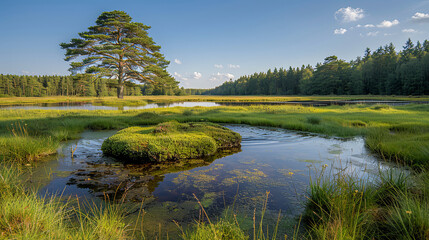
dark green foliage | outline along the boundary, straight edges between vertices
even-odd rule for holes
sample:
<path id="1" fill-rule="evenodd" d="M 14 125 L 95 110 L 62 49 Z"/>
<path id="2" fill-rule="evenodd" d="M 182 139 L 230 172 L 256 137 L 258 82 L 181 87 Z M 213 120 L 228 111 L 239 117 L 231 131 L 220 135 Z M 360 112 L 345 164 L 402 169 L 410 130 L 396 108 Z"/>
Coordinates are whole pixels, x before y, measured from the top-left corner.
<path id="1" fill-rule="evenodd" d="M 101 79 L 102 78 L 93 79 L 86 75 L 80 74 L 81 75 L 69 76 L 29 76 L 7 75 L 0 75 L 0 96 L 21 97 L 32 97 L 55 96 L 93 96 L 102 97 L 116 94 L 116 88 L 117 84 L 111 80 Z M 142 86 L 132 83 L 126 83 L 124 93 L 127 96 L 137 96 L 141 95 L 141 90 Z"/>
<path id="2" fill-rule="evenodd" d="M 376 201 L 378 204 L 383 206 L 397 204 L 398 200 L 402 197 L 406 195 L 409 190 L 409 180 L 408 182 L 409 177 L 404 172 L 392 170 L 388 170 L 388 171 L 380 173 L 380 178 L 376 184 L 377 188 L 377 191 L 375 195 Z"/>
<path id="3" fill-rule="evenodd" d="M 79 38 L 74 38 L 68 43 L 62 43 L 61 47 L 66 50 L 66 61 L 70 61 L 82 57 L 79 61 L 71 62 L 71 66 L 70 71 L 74 74 L 82 72 L 93 75 L 117 80 L 117 94 L 118 98 L 123 98 L 125 83 L 132 81 L 138 81 L 155 85 L 168 85 L 177 88 L 177 83 L 169 74 L 166 69 L 169 63 L 160 52 L 160 46 L 157 46 L 151 37 L 149 37 L 147 31 L 151 28 L 141 23 L 133 22 L 131 17 L 126 13 L 122 11 L 112 11 L 110 12 L 103 12 L 98 18 L 95 26 L 88 27 L 88 31 L 79 33 Z"/>
<path id="4" fill-rule="evenodd" d="M 269 70 L 265 73 L 256 73 L 250 76 L 244 76 L 234 81 L 228 81 L 219 86 L 204 93 L 210 95 L 315 95 L 361 95 L 365 94 L 380 95 L 425 95 L 429 94 L 429 44 L 426 40 L 423 45 L 418 42 L 416 47 L 409 38 L 402 52 L 397 53 L 392 43 L 372 52 L 368 47 L 363 58 L 359 57 L 355 60 L 348 62 L 339 59 L 335 56 L 326 57 L 324 63 L 318 63 L 314 69 L 310 66 L 303 66 L 299 68 L 279 69 Z"/>
<path id="5" fill-rule="evenodd" d="M 104 154 L 113 156 L 121 160 L 144 161 L 152 161 L 159 162 L 171 160 L 187 159 L 203 157 L 212 155 L 219 149 L 239 147 L 241 140 L 241 136 L 228 129 L 212 123 L 179 123 L 174 121 L 162 123 L 151 127 L 132 127 L 124 129 L 106 140 L 101 147 Z"/>
<path id="6" fill-rule="evenodd" d="M 320 117 L 312 116 L 310 116 L 306 118 L 306 121 L 311 124 L 316 125 L 320 124 L 322 120 Z"/>

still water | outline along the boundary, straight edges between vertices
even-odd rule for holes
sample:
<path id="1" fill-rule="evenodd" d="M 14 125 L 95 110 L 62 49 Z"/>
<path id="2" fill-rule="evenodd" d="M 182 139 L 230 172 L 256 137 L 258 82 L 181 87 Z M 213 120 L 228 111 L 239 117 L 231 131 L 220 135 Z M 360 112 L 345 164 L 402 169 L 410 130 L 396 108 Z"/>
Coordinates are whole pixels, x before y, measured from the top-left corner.
<path id="1" fill-rule="evenodd" d="M 429 104 L 429 102 L 419 101 L 415 101 L 411 102 L 407 101 L 392 101 L 370 100 L 350 100 L 346 101 L 299 101 L 277 102 L 184 102 L 162 103 L 151 103 L 143 105 L 131 106 L 105 106 L 98 104 L 87 103 L 83 102 L 47 103 L 27 105 L 0 105 L 0 109 L 22 109 L 29 110 L 34 109 L 57 110 L 132 110 L 158 108 L 179 107 L 204 107 L 227 106 L 238 106 L 261 105 L 294 105 L 313 106 L 317 107 L 321 106 L 338 105 L 344 105 L 367 104 L 371 105 L 380 104 L 395 106 L 406 105 L 411 103 L 424 104 Z"/>
<path id="2" fill-rule="evenodd" d="M 287 232 L 292 230 L 292 224 L 302 211 L 310 175 L 314 175 L 326 168 L 327 174 L 332 174 L 340 170 L 366 178 L 374 177 L 380 168 L 389 168 L 386 164 L 380 162 L 366 150 L 363 138 L 344 139 L 330 138 L 273 128 L 265 128 L 242 125 L 224 125 L 242 136 L 242 147 L 219 155 L 210 159 L 191 160 L 184 164 L 174 163 L 161 165 L 137 164 L 123 164 L 111 158 L 104 157 L 100 149 L 104 140 L 116 131 L 84 132 L 79 140 L 67 142 L 58 151 L 58 155 L 34 168 L 32 179 L 39 179 L 40 194 L 53 193 L 76 196 L 97 202 L 107 198 L 123 199 L 127 204 L 143 204 L 148 235 L 157 231 L 160 223 L 167 232 L 178 232 L 173 220 L 185 226 L 199 218 L 199 207 L 193 195 L 197 196 L 210 216 L 214 218 L 218 217 L 229 207 L 233 205 L 238 212 L 239 221 L 243 223 L 243 228 L 251 227 L 254 208 L 259 212 L 266 196 L 266 192 L 269 191 L 268 205 L 266 219 L 274 224 L 280 210 L 284 219 L 281 223 L 282 231 Z M 71 157 L 71 148 L 75 148 L 74 157 Z"/>
<path id="3" fill-rule="evenodd" d="M 79 102 L 75 102 L 71 103 L 46 103 L 33 105 L 6 105 L 0 106 L 1 109 L 22 109 L 29 110 L 34 109 L 57 110 L 130 110 L 149 109 L 154 108 L 177 107 L 209 107 L 220 106 L 220 103 L 210 102 L 185 102 L 163 103 L 151 103 L 143 105 L 131 106 L 106 106 L 89 103 Z"/>

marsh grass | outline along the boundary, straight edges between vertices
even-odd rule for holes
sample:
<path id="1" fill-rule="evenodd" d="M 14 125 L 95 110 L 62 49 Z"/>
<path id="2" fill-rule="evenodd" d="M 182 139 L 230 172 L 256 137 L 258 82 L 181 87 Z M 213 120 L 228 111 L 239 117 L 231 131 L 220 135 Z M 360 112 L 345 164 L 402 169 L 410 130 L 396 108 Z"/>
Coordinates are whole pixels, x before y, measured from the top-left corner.
<path id="1" fill-rule="evenodd" d="M 65 96 L 43 97 L 1 97 L 0 105 L 25 104 L 55 103 L 74 102 L 86 102 L 88 103 L 95 102 L 107 104 L 118 104 L 119 101 L 121 105 L 130 105 L 134 103 L 145 102 L 161 102 L 168 103 L 173 102 L 198 101 L 221 102 L 273 102 L 296 101 L 332 101 L 336 100 L 340 101 L 345 100 L 391 100 L 414 101 L 428 101 L 429 99 L 427 96 L 384 96 L 358 95 L 352 96 L 348 95 L 326 96 L 260 96 L 221 96 L 199 95 L 191 95 L 189 96 L 127 96 L 123 99 L 119 99 L 116 97 L 87 97 Z"/>
<path id="2" fill-rule="evenodd" d="M 167 121 L 175 120 L 182 123 L 191 122 L 206 122 L 229 123 L 276 127 L 340 137 L 364 136 L 368 147 L 385 159 L 407 165 L 417 170 L 406 173 L 384 173 L 377 182 L 348 175 L 336 175 L 332 178 L 313 178 L 309 190 L 307 207 L 303 220 L 307 233 L 306 237 L 312 239 L 428 239 L 429 177 L 427 170 L 429 166 L 429 105 L 412 105 L 392 107 L 377 107 L 364 105 L 332 106 L 319 108 L 298 106 L 264 106 L 193 108 L 192 115 L 184 112 L 189 109 L 179 107 L 164 109 L 117 111 L 93 111 L 19 110 L 0 110 L 0 157 L 7 162 L 27 163 L 55 150 L 59 141 L 76 138 L 86 129 L 119 129 L 131 126 L 152 125 Z M 99 230 L 104 228 L 119 238 L 130 236 L 130 226 L 120 223 L 123 219 L 119 209 L 108 210 L 109 207 L 92 211 L 70 211 L 60 206 L 58 202 L 46 197 L 40 200 L 17 184 L 14 177 L 16 171 L 2 167 L 0 173 L 1 201 L 22 212 L 28 209 L 12 201 L 12 197 L 23 203 L 33 205 L 30 209 L 41 211 L 56 223 L 58 229 L 67 226 L 60 231 L 54 231 L 47 238 L 54 238 L 55 233 L 62 239 L 97 239 Z M 0 227 L 4 233 L 2 238 L 45 237 L 39 234 L 40 227 L 47 228 L 51 225 L 42 221 L 36 222 L 26 220 L 23 227 L 10 228 L 6 222 Z M 223 231 L 233 231 L 240 234 L 232 213 L 232 217 L 222 220 L 217 227 Z M 219 221 L 199 225 L 203 234 L 209 236 L 211 230 Z M 323 119 L 319 124 L 310 123 L 307 119 L 313 117 Z M 77 227 L 67 219 L 75 219 L 80 216 Z M 259 222 L 255 221 L 256 233 L 250 236 L 258 236 Z M 26 126 L 24 131 L 15 126 L 16 122 Z M 273 234 L 264 232 L 265 239 L 272 238 Z M 27 217 L 14 219 L 33 219 L 30 211 Z M 89 228 L 81 231 L 83 222 Z M 4 207 L 10 214 L 12 207 Z M 227 100 L 245 100 L 238 98 L 232 98 Z M 111 224 L 121 228 L 116 230 Z"/>
<path id="3" fill-rule="evenodd" d="M 116 204 L 106 201 L 100 204 L 93 203 L 84 209 L 81 206 L 79 201 L 77 199 L 78 207 L 75 211 L 75 218 L 78 218 L 79 225 L 76 229 L 75 234 L 81 239 L 127 239 L 130 237 L 128 233 L 131 231 L 131 227 L 125 223 L 125 215 L 127 212 L 122 206 L 122 204 Z"/>
<path id="4" fill-rule="evenodd" d="M 309 116 L 311 117 L 307 117 L 306 120 L 307 122 L 311 124 L 316 125 L 320 124 L 322 121 L 322 119 L 318 117 L 314 116 Z"/>
<path id="5" fill-rule="evenodd" d="M 371 236 L 371 225 L 373 222 L 373 217 L 365 210 L 371 207 L 373 200 L 373 192 L 365 186 L 365 181 L 347 173 L 330 174 L 326 174 L 326 167 L 323 168 L 319 176 L 310 179 L 309 195 L 303 219 L 307 225 L 309 230 L 309 238 L 314 239 L 359 239 L 359 236 Z"/>
<path id="6" fill-rule="evenodd" d="M 167 121 L 175 120 L 179 122 L 212 122 L 221 123 L 244 124 L 255 126 L 268 126 L 340 137 L 365 136 L 367 145 L 372 151 L 378 153 L 382 158 L 411 166 L 417 169 L 426 168 L 429 163 L 426 159 L 429 155 L 429 105 L 413 105 L 404 106 L 377 107 L 366 105 L 315 107 L 280 105 L 262 105 L 200 108 L 196 107 L 191 109 L 181 107 L 152 109 L 148 110 L 113 111 L 99 110 L 94 111 L 82 110 L 0 110 L 0 139 L 10 135 L 9 127 L 18 121 L 27 126 L 28 136 L 39 138 L 51 137 L 52 141 L 57 142 L 77 138 L 81 132 L 87 129 L 97 130 L 114 129 L 121 129 L 131 126 L 152 125 Z"/>
<path id="7" fill-rule="evenodd" d="M 29 136 L 26 124 L 21 124 L 20 122 L 16 122 L 11 124 L 9 130 L 11 135 L 0 138 L 0 158 L 7 161 L 17 161 L 22 163 L 26 163 L 34 161 L 42 156 L 51 154 L 55 153 L 58 145 L 57 141 L 53 141 L 51 137 L 33 137 Z"/>
<path id="8" fill-rule="evenodd" d="M 179 223 L 176 223 L 182 233 L 182 238 L 185 240 L 223 240 L 227 239 L 236 240 L 245 240 L 249 239 L 258 240 L 273 240 L 278 239 L 277 236 L 280 220 L 281 222 L 281 212 L 279 212 L 276 224 L 270 233 L 269 226 L 264 220 L 267 209 L 268 200 L 270 192 L 266 191 L 265 198 L 257 220 L 256 207 L 254 212 L 252 221 L 253 227 L 251 234 L 244 232 L 237 219 L 237 214 L 235 208 L 236 195 L 234 202 L 231 208 L 227 207 L 222 216 L 217 221 L 213 222 L 209 217 L 203 205 L 198 198 L 194 194 L 194 197 L 197 201 L 200 207 L 202 217 L 195 223 L 191 229 L 186 232 L 181 228 Z M 293 235 L 290 238 L 286 235 L 280 237 L 280 239 L 298 239 L 298 234 L 300 221 L 299 221 Z"/>
<path id="9" fill-rule="evenodd" d="M 63 199 L 61 195 L 41 196 L 34 191 L 26 188 L 21 180 L 19 166 L 15 165 L 8 165 L 0 164 L 0 239 L 113 239 L 126 239 L 130 238 L 131 226 L 125 224 L 125 215 L 127 212 L 122 206 L 122 204 L 115 204 L 108 201 L 101 204 L 89 204 L 83 209 L 81 200 L 69 198 Z"/>
<path id="10" fill-rule="evenodd" d="M 303 219 L 307 229 L 307 238 L 312 239 L 411 239 L 429 239 L 429 209 L 427 192 L 421 189 L 428 189 L 427 172 L 411 175 L 403 170 L 393 169 L 380 172 L 376 180 L 370 179 L 362 179 L 345 172 L 327 176 L 324 168 L 320 175 L 310 181 L 309 192 Z"/>

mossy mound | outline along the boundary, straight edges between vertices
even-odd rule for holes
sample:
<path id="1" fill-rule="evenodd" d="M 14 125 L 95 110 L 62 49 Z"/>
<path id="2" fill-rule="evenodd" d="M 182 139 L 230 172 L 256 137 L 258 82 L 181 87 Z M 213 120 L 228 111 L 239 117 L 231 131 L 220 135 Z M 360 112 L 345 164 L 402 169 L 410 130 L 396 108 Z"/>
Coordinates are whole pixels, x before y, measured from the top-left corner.
<path id="1" fill-rule="evenodd" d="M 215 154 L 218 150 L 228 148 L 236 148 L 240 146 L 241 138 L 239 134 L 219 125 L 211 123 L 180 123 L 173 121 L 159 124 L 155 126 L 143 127 L 130 127 L 122 130 L 105 140 L 102 146 L 102 150 L 104 154 L 126 161 L 153 162 L 158 162 L 183 159 L 201 158 Z"/>

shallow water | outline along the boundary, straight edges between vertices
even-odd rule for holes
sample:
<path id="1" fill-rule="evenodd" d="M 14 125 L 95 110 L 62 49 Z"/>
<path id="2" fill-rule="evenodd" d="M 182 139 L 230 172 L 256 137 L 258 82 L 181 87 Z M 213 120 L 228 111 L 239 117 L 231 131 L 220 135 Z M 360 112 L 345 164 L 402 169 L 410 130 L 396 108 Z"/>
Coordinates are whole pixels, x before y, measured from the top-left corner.
<path id="1" fill-rule="evenodd" d="M 370 105 L 381 104 L 395 106 L 405 105 L 411 103 L 428 104 L 429 102 L 421 101 L 392 101 L 370 100 L 350 100 L 346 101 L 300 101 L 264 102 L 184 102 L 162 103 L 150 103 L 145 105 L 129 106 L 106 106 L 95 104 L 82 102 L 62 103 L 48 103 L 25 105 L 16 104 L 14 105 L 0 105 L 0 109 L 22 109 L 29 110 L 34 109 L 57 110 L 132 110 L 156 108 L 181 107 L 204 107 L 227 106 L 238 106 L 261 105 L 292 105 L 315 106 L 343 105 L 366 104 L 372 104 Z"/>
<path id="2" fill-rule="evenodd" d="M 51 103 L 24 105 L 6 105 L 0 106 L 1 109 L 22 109 L 29 110 L 34 109 L 57 110 L 128 110 L 149 109 L 154 108 L 177 107 L 198 107 L 196 106 L 205 107 L 209 107 L 220 106 L 220 103 L 210 102 L 185 102 L 163 103 L 152 103 L 144 105 L 130 106 L 106 106 L 89 103 L 79 102 L 73 102 L 71 103 Z"/>
<path id="3" fill-rule="evenodd" d="M 289 221 L 281 221 L 285 226 L 282 231 L 291 231 L 290 221 L 302 212 L 310 174 L 321 171 L 326 163 L 330 175 L 341 169 L 365 178 L 373 178 L 380 168 L 389 167 L 381 163 L 365 149 L 363 138 L 346 139 L 330 138 L 279 129 L 255 127 L 240 125 L 224 125 L 242 135 L 242 144 L 241 151 L 237 149 L 223 153 L 216 158 L 190 161 L 186 164 L 150 165 L 125 165 L 102 155 L 100 148 L 103 140 L 115 133 L 115 131 L 91 132 L 84 132 L 79 140 L 68 142 L 61 147 L 56 158 L 45 162 L 34 168 L 32 178 L 41 185 L 40 194 L 57 193 L 64 196 L 75 195 L 91 200 L 100 201 L 106 197 L 119 199 L 121 198 L 131 206 L 140 204 L 143 200 L 148 235 L 157 231 L 159 222 L 167 232 L 174 232 L 178 230 L 172 221 L 174 220 L 185 226 L 200 217 L 199 207 L 193 195 L 197 196 L 211 217 L 219 217 L 227 207 L 231 207 L 235 200 L 235 207 L 238 211 L 239 222 L 243 222 L 243 228 L 250 227 L 254 209 L 259 212 L 268 190 L 269 192 L 268 209 L 266 218 L 268 223 L 274 224 L 279 210 Z M 71 158 L 71 149 L 77 145 L 75 156 Z"/>

